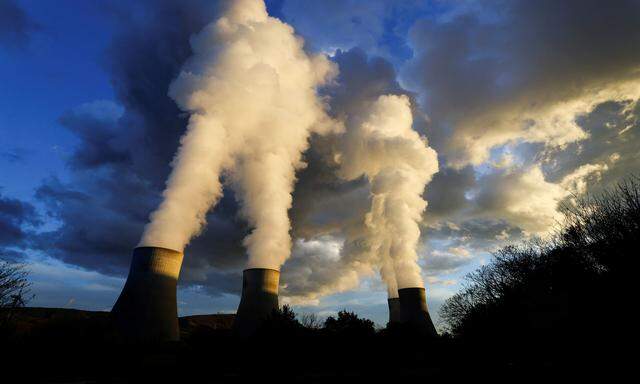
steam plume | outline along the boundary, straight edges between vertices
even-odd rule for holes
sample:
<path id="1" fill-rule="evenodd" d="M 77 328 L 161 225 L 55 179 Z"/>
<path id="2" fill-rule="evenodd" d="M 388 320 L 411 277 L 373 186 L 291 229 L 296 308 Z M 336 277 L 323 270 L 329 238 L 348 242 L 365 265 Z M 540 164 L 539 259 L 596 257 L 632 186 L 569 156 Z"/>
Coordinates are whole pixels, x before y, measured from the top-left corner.
<path id="1" fill-rule="evenodd" d="M 340 164 L 339 175 L 348 181 L 366 175 L 371 185 L 371 210 L 365 215 L 366 235 L 369 245 L 381 264 L 381 274 L 388 287 L 390 297 L 397 297 L 397 288 L 424 286 L 421 276 L 416 249 L 420 236 L 419 223 L 428 203 L 421 197 L 426 185 L 438 169 L 437 155 L 412 128 L 412 117 L 409 99 L 405 96 L 385 95 L 380 97 L 361 113 L 347 121 L 347 129 L 339 159 Z"/>
<path id="2" fill-rule="evenodd" d="M 244 242 L 249 254 L 249 267 L 278 269 L 290 253 L 291 241 L 289 233 L 290 224 L 287 212 L 290 207 L 296 170 L 304 166 L 301 155 L 308 145 L 308 137 L 312 132 L 323 133 L 333 128 L 324 112 L 324 106 L 314 90 L 335 75 L 336 69 L 323 55 L 310 56 L 304 52 L 302 39 L 296 37 L 291 27 L 268 15 L 263 0 L 237 0 L 232 2 L 221 18 L 206 27 L 191 39 L 193 55 L 171 86 L 169 94 L 182 109 L 190 113 L 189 125 L 172 164 L 173 168 L 163 195 L 164 199 L 146 227 L 140 245 L 160 246 L 181 251 L 193 236 L 198 234 L 205 222 L 205 214 L 219 199 L 222 193 L 220 176 L 224 171 L 242 202 L 241 212 L 254 229 Z"/>

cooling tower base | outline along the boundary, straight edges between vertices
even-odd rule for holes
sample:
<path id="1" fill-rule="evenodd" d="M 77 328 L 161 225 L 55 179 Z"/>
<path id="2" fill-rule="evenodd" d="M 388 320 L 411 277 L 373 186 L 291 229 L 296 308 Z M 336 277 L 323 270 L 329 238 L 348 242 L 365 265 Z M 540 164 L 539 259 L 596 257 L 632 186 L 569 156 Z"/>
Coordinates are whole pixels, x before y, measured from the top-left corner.
<path id="1" fill-rule="evenodd" d="M 183 257 L 182 253 L 167 249 L 155 247 L 139 247 L 134 249 L 132 261 L 128 277 L 124 287 L 112 310 L 112 315 L 118 329 L 125 338 L 130 341 L 147 342 L 175 341 L 179 339 L 179 331 L 177 313 L 176 292 L 177 282 Z"/>
<path id="2" fill-rule="evenodd" d="M 404 288 L 398 290 L 401 312 L 400 317 L 401 323 L 412 327 L 418 331 L 421 335 L 434 337 L 437 336 L 437 332 L 430 317 L 426 303 L 426 297 L 425 288 L 418 287 L 414 288 Z"/>
<path id="3" fill-rule="evenodd" d="M 391 324 L 397 324 L 401 322 L 401 312 L 400 299 L 398 298 L 388 298 L 389 318 L 388 322 Z"/>
<path id="4" fill-rule="evenodd" d="M 278 297 L 279 271 L 271 269 L 256 268 L 248 269 L 243 272 L 243 284 L 241 300 L 237 312 L 234 324 L 234 332 L 237 336 L 244 337 L 248 337 L 255 333 L 263 321 L 271 315 L 273 311 L 278 309 Z"/>

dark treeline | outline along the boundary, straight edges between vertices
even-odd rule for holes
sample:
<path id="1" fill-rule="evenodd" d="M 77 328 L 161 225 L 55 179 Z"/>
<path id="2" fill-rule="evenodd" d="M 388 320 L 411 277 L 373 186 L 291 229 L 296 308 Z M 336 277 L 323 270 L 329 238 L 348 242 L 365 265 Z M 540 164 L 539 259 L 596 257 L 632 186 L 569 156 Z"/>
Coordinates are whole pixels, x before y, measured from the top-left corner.
<path id="1" fill-rule="evenodd" d="M 441 310 L 441 316 L 446 322 L 453 336 L 473 346 L 491 345 L 495 358 L 502 359 L 534 361 L 548 359 L 549 364 L 580 366 L 584 373 L 607 366 L 623 365 L 625 355 L 624 346 L 634 328 L 635 318 L 632 291 L 637 279 L 636 260 L 640 255 L 640 178 L 632 177 L 614 187 L 597 194 L 574 199 L 562 207 L 565 219 L 551 239 L 534 241 L 516 246 L 508 246 L 496 252 L 491 262 L 467 276 L 467 286 L 447 301 Z"/>
<path id="2" fill-rule="evenodd" d="M 268 380 L 322 382 L 363 378 L 371 380 L 434 379 L 505 379 L 518 380 L 593 377 L 599 374 L 610 381 L 627 367 L 634 356 L 623 348 L 630 343 L 635 315 L 631 297 L 640 231 L 640 179 L 633 178 L 597 195 L 578 198 L 564 206 L 565 221 L 550 239 L 509 246 L 496 252 L 491 262 L 469 275 L 465 288 L 446 302 L 440 313 L 447 325 L 447 332 L 436 338 L 421 337 L 411 329 L 396 324 L 377 331 L 372 322 L 345 310 L 322 322 L 312 315 L 296 315 L 287 305 L 273 314 L 250 339 L 238 339 L 229 328 L 229 316 L 224 318 L 225 326 L 181 319 L 181 342 L 160 345 L 132 345 L 119 338 L 112 326 L 109 313 L 72 311 L 62 316 L 46 315 L 47 310 L 23 309 L 36 313 L 27 321 L 20 322 L 21 297 L 29 291 L 26 276 L 18 269 L 7 275 L 5 281 L 15 281 L 14 290 L 3 298 L 6 309 L 0 309 L 3 322 L 0 334 L 5 375 L 18 374 L 23 382 L 147 382 L 153 380 L 183 382 L 236 382 L 248 380 Z"/>

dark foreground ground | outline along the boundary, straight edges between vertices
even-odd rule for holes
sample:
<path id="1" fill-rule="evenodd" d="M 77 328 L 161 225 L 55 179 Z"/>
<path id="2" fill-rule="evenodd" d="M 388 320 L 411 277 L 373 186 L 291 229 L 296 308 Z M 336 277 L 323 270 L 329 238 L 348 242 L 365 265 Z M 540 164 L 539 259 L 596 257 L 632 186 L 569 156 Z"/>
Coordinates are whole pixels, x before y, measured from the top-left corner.
<path id="1" fill-rule="evenodd" d="M 466 342 L 447 337 L 424 339 L 405 329 L 392 329 L 370 333 L 354 331 L 329 334 L 321 330 L 272 328 L 248 340 L 239 340 L 230 333 L 234 315 L 210 315 L 182 317 L 180 321 L 182 338 L 180 342 L 158 345 L 132 345 L 121 341 L 111 327 L 109 313 L 47 308 L 20 308 L 11 313 L 11 329 L 6 327 L 2 342 L 2 382 L 86 383 L 173 382 L 177 383 L 258 382 L 379 382 L 399 383 L 409 380 L 464 380 L 507 379 L 519 382 L 534 379 L 551 379 L 602 376 L 612 380 L 612 371 L 599 359 L 590 359 L 588 354 L 576 355 L 576 349 L 547 348 L 546 341 L 529 346 L 514 341 L 513 349 L 505 350 L 489 343 Z"/>

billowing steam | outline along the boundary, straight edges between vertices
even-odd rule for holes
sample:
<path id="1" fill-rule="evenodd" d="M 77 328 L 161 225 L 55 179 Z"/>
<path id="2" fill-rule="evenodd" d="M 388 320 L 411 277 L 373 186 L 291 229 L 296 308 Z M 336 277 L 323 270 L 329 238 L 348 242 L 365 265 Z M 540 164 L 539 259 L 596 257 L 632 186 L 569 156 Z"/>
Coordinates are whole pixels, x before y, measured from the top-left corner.
<path id="1" fill-rule="evenodd" d="M 386 95 L 380 97 L 361 113 L 349 118 L 338 160 L 340 164 L 339 175 L 346 180 L 353 180 L 365 174 L 371 185 L 371 208 L 365 217 L 365 237 L 372 254 L 377 256 L 383 278 L 387 284 L 390 297 L 397 297 L 397 288 L 416 287 L 423 287 L 416 249 L 420 235 L 419 224 L 427 204 L 422 195 L 426 185 L 438 169 L 437 155 L 412 127 L 412 117 L 409 99 L 405 96 Z"/>
<path id="2" fill-rule="evenodd" d="M 173 169 L 164 192 L 164 200 L 152 215 L 139 244 L 182 250 L 193 236 L 198 234 L 205 223 L 205 214 L 220 198 L 222 191 L 220 177 L 223 172 L 237 192 L 242 204 L 241 213 L 254 229 L 243 241 L 249 252 L 249 267 L 278 268 L 289 256 L 291 247 L 290 224 L 287 212 L 291 205 L 296 170 L 304 166 L 301 155 L 308 145 L 308 138 L 312 132 L 324 133 L 333 127 L 326 116 L 323 104 L 316 94 L 316 88 L 335 76 L 336 69 L 323 55 L 309 56 L 303 49 L 303 41 L 295 35 L 291 27 L 268 15 L 263 0 L 236 0 L 231 3 L 223 16 L 192 38 L 191 45 L 194 53 L 170 88 L 170 95 L 182 109 L 190 113 L 189 125 L 172 164 Z"/>

